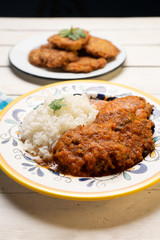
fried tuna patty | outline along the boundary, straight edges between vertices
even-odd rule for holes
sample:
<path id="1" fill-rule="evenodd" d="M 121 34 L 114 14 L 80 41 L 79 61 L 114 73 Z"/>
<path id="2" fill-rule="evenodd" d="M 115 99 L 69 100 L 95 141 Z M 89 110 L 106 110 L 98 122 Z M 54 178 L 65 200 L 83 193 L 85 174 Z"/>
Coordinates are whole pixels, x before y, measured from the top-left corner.
<path id="1" fill-rule="evenodd" d="M 68 64 L 63 68 L 65 71 L 79 73 L 83 72 L 86 73 L 102 68 L 106 65 L 107 62 L 106 59 L 102 58 L 97 58 L 99 59 L 88 57 L 80 57 L 75 61 L 71 62 Z"/>
<path id="2" fill-rule="evenodd" d="M 103 39 L 95 37 L 90 37 L 89 40 L 85 46 L 85 49 L 87 53 L 95 57 L 109 58 L 115 58 L 118 54 L 120 52 L 118 48 L 113 44 L 110 41 Z"/>
<path id="3" fill-rule="evenodd" d="M 99 105 L 99 113 L 96 119 L 93 123 L 86 126 L 79 126 L 66 132 L 59 140 L 53 150 L 53 160 L 58 166 L 58 171 L 67 174 L 77 176 L 103 176 L 118 173 L 132 167 L 136 164 L 143 160 L 143 158 L 153 151 L 155 147 L 154 142 L 152 139 L 152 128 L 154 125 L 152 121 L 148 119 L 153 106 L 146 102 L 142 97 L 130 96 L 113 100 L 104 104 L 96 104 L 98 109 L 98 105 Z"/>
<path id="4" fill-rule="evenodd" d="M 84 30 L 83 30 L 85 33 L 86 37 L 84 38 L 82 38 L 82 37 L 77 40 L 76 41 L 71 39 L 68 37 L 61 37 L 60 34 L 56 34 L 48 38 L 48 41 L 54 45 L 52 46 L 59 48 L 59 49 L 63 49 L 71 51 L 76 51 L 82 48 L 88 41 L 90 36 L 88 32 Z"/>
<path id="5" fill-rule="evenodd" d="M 61 50 L 49 48 L 43 46 L 38 49 L 32 50 L 29 55 L 29 62 L 34 65 L 37 66 L 52 68 L 55 68 L 64 66 L 70 62 L 75 60 L 78 58 L 76 52 L 69 52 Z"/>

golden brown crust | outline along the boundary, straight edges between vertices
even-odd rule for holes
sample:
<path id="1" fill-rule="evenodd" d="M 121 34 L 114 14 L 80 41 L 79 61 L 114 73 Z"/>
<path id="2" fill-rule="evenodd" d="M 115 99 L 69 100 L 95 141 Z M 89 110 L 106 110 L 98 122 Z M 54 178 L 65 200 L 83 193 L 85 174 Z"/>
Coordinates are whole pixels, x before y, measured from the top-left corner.
<path id="1" fill-rule="evenodd" d="M 48 38 L 49 43 L 50 43 L 54 44 L 52 45 L 58 48 L 67 50 L 72 51 L 76 51 L 82 48 L 88 41 L 90 36 L 88 32 L 84 30 L 83 31 L 85 32 L 86 36 L 86 38 L 79 38 L 79 39 L 75 41 L 67 37 L 62 37 L 58 34 L 56 34 Z"/>
<path id="2" fill-rule="evenodd" d="M 82 72 L 87 73 L 97 69 L 103 68 L 106 64 L 107 63 L 106 59 L 102 58 L 97 58 L 99 59 L 88 57 L 79 57 L 79 59 L 66 65 L 64 68 L 65 71 L 78 73 Z"/>
<path id="3" fill-rule="evenodd" d="M 64 66 L 70 62 L 75 60 L 78 58 L 76 52 L 69 52 L 56 49 L 48 48 L 46 45 L 42 46 L 38 49 L 32 50 L 29 55 L 29 62 L 34 65 L 43 67 L 42 66 L 50 68 L 55 68 Z"/>
<path id="4" fill-rule="evenodd" d="M 77 58 L 77 53 L 75 52 L 69 52 L 56 49 L 41 49 L 40 53 L 40 57 L 42 60 L 43 65 L 49 68 L 53 68 L 60 67 L 64 66 L 70 62 L 76 60 Z"/>
<path id="5" fill-rule="evenodd" d="M 43 65 L 42 62 L 42 61 L 40 57 L 40 51 L 42 50 L 38 49 L 36 49 L 32 50 L 29 54 L 28 59 L 31 64 L 36 66 L 41 67 Z"/>
<path id="6" fill-rule="evenodd" d="M 44 66 L 43 65 L 42 60 L 40 56 L 40 53 L 42 49 L 52 49 L 53 47 L 54 46 L 50 43 L 46 43 L 48 44 L 43 45 L 36 49 L 32 50 L 29 54 L 28 58 L 30 63 L 33 65 L 40 67 Z"/>
<path id="7" fill-rule="evenodd" d="M 95 37 L 90 37 L 88 42 L 85 46 L 85 49 L 87 53 L 92 55 L 93 56 L 97 57 L 110 58 L 115 58 L 118 54 L 120 51 L 116 46 L 109 41 L 107 41 L 107 40 Z"/>
<path id="8" fill-rule="evenodd" d="M 60 34 L 56 34 L 48 38 L 48 43 L 39 47 L 38 49 L 35 49 L 30 52 L 28 58 L 30 63 L 38 67 L 57 68 L 61 68 L 66 71 L 70 72 L 79 73 L 83 72 L 84 73 L 88 73 L 97 69 L 103 68 L 109 61 L 116 57 L 120 50 L 110 42 L 104 39 L 99 38 L 90 36 L 87 31 L 83 30 L 86 34 L 86 38 L 81 37 L 77 40 L 73 40 L 67 37 L 61 37 Z"/>

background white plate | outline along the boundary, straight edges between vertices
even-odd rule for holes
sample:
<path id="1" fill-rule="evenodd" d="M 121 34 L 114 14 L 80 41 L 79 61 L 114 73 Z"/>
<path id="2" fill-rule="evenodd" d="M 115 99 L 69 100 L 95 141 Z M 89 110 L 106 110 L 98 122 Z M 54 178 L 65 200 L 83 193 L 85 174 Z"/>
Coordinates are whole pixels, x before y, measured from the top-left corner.
<path id="1" fill-rule="evenodd" d="M 117 47 L 120 49 L 120 52 L 116 58 L 112 61 L 106 64 L 104 68 L 93 71 L 89 73 L 79 73 L 59 72 L 54 70 L 54 71 L 43 68 L 36 67 L 29 63 L 28 59 L 28 55 L 30 51 L 41 46 L 42 45 L 47 43 L 47 41 L 48 37 L 52 35 L 50 34 L 46 34 L 44 35 L 36 36 L 25 40 L 19 43 L 12 48 L 9 54 L 9 59 L 11 64 L 18 69 L 24 72 L 32 75 L 49 79 L 78 79 L 94 77 L 100 75 L 102 75 L 114 70 L 120 66 L 122 65 L 125 60 L 126 56 L 125 51 L 122 46 L 108 38 L 106 37 L 97 36 L 103 38 L 104 38 L 110 41 Z M 95 35 L 91 33 L 91 35 L 95 36 Z"/>

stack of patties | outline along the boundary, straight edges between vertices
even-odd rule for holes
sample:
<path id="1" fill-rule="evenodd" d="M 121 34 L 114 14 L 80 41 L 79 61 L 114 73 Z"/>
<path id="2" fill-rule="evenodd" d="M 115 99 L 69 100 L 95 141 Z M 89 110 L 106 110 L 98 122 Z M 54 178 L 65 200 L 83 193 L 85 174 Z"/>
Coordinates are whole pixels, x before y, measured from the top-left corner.
<path id="1" fill-rule="evenodd" d="M 29 54 L 29 62 L 34 65 L 39 67 L 43 67 L 51 69 L 60 68 L 67 72 L 82 73 L 86 73 L 102 68 L 106 65 L 107 61 L 115 58 L 119 54 L 119 49 L 114 45 L 110 42 L 104 39 L 101 39 L 96 37 L 90 36 L 88 32 L 79 28 L 72 28 L 68 29 L 61 30 L 59 34 L 56 34 L 48 38 L 48 44 L 42 46 L 37 49 L 32 50 Z"/>

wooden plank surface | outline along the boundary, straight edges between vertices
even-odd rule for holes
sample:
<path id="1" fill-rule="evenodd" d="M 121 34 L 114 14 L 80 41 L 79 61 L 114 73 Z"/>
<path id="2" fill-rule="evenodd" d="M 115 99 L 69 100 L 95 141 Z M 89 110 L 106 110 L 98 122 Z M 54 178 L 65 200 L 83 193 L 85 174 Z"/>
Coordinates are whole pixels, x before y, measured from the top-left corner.
<path id="1" fill-rule="evenodd" d="M 158 17 L 149 18 L 145 17 L 145 18 L 141 17 L 137 18 L 133 17 L 134 18 L 13 18 L 0 18 L 0 29 L 7 31 L 15 31 L 20 30 L 24 31 L 28 29 L 31 30 L 37 31 L 42 30 L 54 30 L 58 31 L 63 28 L 69 27 L 74 25 L 80 27 L 87 27 L 85 28 L 91 31 L 92 30 L 96 30 L 100 31 L 107 30 L 111 30 L 113 29 L 117 31 L 125 29 L 128 30 L 160 30 L 160 18 Z"/>
<path id="2" fill-rule="evenodd" d="M 119 239 L 128 240 L 134 233 L 134 237 L 138 239 L 151 239 L 158 240 L 160 236 L 158 229 L 160 219 L 159 192 L 157 191 L 145 191 L 123 198 L 105 201 L 93 202 L 85 202 L 61 200 L 40 195 L 36 193 L 31 194 L 27 193 L 20 194 L 16 193 L 10 194 L 1 194 L 0 197 L 1 212 L 0 223 L 0 228 L 1 234 L 0 239 L 6 240 L 29 239 L 33 239 L 37 240 L 42 239 L 74 239 L 78 240 L 99 239 L 105 240 L 108 239 Z"/>
<path id="3" fill-rule="evenodd" d="M 127 240 L 130 235 L 134 234 L 134 237 L 141 239 L 153 239 L 158 240 L 160 236 L 160 233 L 157 228 L 160 221 L 160 215 L 159 192 L 160 184 L 158 184 L 154 187 L 130 196 L 106 201 L 86 202 L 62 200 L 41 195 L 37 193 L 27 190 L 11 180 L 2 173 L 0 177 L 1 181 L 3 176 L 7 186 L 1 187 L 0 198 L 0 208 L 1 212 L 0 219 L 0 239 L 6 240 L 11 239 L 32 239 L 33 235 L 35 240 L 44 239 L 53 239 L 76 239 L 114 239 L 118 238 Z"/>
<path id="4" fill-rule="evenodd" d="M 106 75 L 104 75 L 93 78 L 94 79 L 104 80 L 118 83 L 127 85 L 131 87 L 134 87 L 141 90 L 151 94 L 153 95 L 155 94 L 159 94 L 159 88 L 157 88 L 157 83 L 159 80 L 160 72 L 160 68 L 158 67 L 121 67 L 116 70 Z M 15 69 L 11 69 L 6 67 L 1 67 L 0 70 L 0 74 L 2 82 L 1 82 L 0 86 L 0 90 L 5 92 L 7 94 L 13 94 L 13 86 L 14 88 L 14 94 L 19 94 L 17 95 L 23 94 L 39 87 L 42 86 L 56 82 L 61 80 L 56 80 L 40 79 L 36 77 L 30 76 L 26 74 L 20 72 Z"/>
<path id="5" fill-rule="evenodd" d="M 123 45 L 160 45 L 160 30 L 145 30 L 141 29 L 143 30 L 120 30 L 122 31 L 113 30 L 107 31 L 109 30 L 103 31 L 99 31 L 95 30 L 91 31 L 92 36 L 93 35 L 105 37 L 113 40 Z M 54 30 L 47 31 L 49 30 L 37 31 L 28 31 L 30 30 L 23 31 L 25 30 L 19 31 L 3 31 L 5 30 L 0 31 L 0 45 L 13 45 L 18 43 L 28 38 L 37 36 L 41 36 L 47 33 L 50 35 L 52 35 L 58 32 L 59 31 L 52 29 Z"/>

